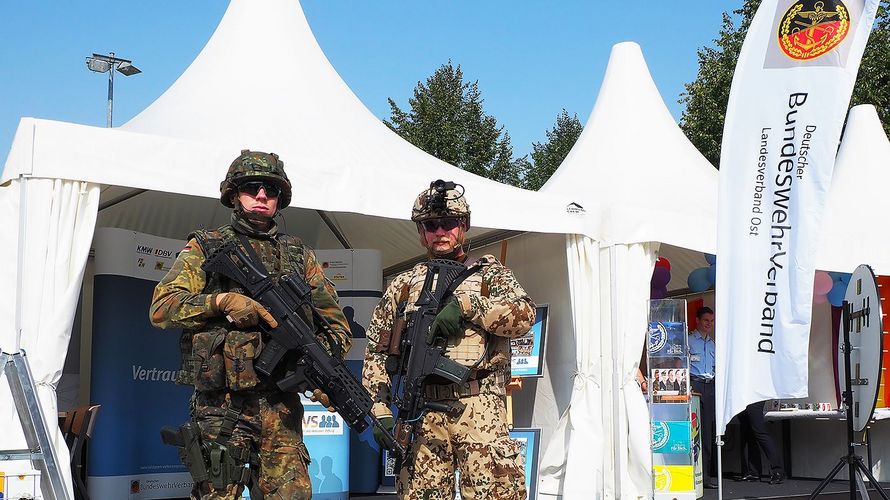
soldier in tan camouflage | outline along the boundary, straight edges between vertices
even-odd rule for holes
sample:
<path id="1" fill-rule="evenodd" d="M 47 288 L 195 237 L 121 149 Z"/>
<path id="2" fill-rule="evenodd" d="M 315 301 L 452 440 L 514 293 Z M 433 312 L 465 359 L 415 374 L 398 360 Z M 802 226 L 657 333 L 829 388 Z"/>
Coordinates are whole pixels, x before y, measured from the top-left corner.
<path id="1" fill-rule="evenodd" d="M 199 230 L 192 234 L 169 272 L 156 286 L 150 309 L 150 319 L 157 328 L 182 328 L 181 347 L 183 362 L 177 382 L 195 386 L 191 409 L 192 420 L 199 425 L 203 441 L 209 450 L 204 455 L 206 469 L 218 471 L 209 480 L 196 483 L 191 498 L 210 499 L 239 498 L 246 483 L 262 491 L 266 499 L 307 499 L 311 497 L 311 485 L 307 469 L 309 457 L 302 439 L 303 408 L 298 394 L 284 393 L 254 370 L 253 363 L 265 341 L 258 326 L 261 321 L 273 329 L 278 323 L 259 303 L 248 297 L 238 284 L 216 273 L 205 273 L 202 267 L 207 249 L 231 241 L 252 247 L 271 276 L 277 277 L 287 273 L 300 273 L 312 288 L 312 302 L 331 325 L 335 339 L 329 347 L 346 353 L 351 341 L 348 324 L 341 310 L 335 290 L 326 278 L 313 252 L 297 238 L 279 232 L 274 216 L 291 202 L 291 184 L 277 155 L 245 150 L 233 162 L 221 187 L 221 204 L 233 209 L 231 223 L 215 230 Z M 328 406 L 327 396 L 317 390 L 313 398 Z"/>
<path id="2" fill-rule="evenodd" d="M 415 439 L 398 477 L 398 492 L 401 499 L 451 499 L 455 490 L 455 468 L 460 472 L 460 495 L 464 500 L 483 499 L 509 500 L 526 498 L 524 465 L 518 444 L 508 436 L 505 383 L 510 379 L 510 340 L 529 331 L 535 316 L 535 305 L 516 280 L 512 272 L 488 254 L 477 261 L 483 268 L 465 280 L 456 288 L 453 299 L 439 311 L 433 324 L 433 334 L 447 337 L 446 356 L 473 369 L 469 382 L 463 386 L 429 379 L 424 389 L 426 401 L 463 403 L 465 409 L 459 414 L 428 411 L 416 429 Z M 363 383 L 375 399 L 374 414 L 390 429 L 394 423 L 391 409 L 391 379 L 385 368 L 388 346 L 381 345 L 382 333 L 390 331 L 396 319 L 408 319 L 415 309 L 427 270 L 426 264 L 422 263 L 394 278 L 375 309 L 367 332 L 368 344 L 363 373 Z M 412 210 L 412 220 L 416 222 L 420 239 L 430 259 L 449 259 L 468 264 L 464 248 L 465 235 L 469 228 L 470 212 L 462 186 L 437 181 L 419 195 Z"/>

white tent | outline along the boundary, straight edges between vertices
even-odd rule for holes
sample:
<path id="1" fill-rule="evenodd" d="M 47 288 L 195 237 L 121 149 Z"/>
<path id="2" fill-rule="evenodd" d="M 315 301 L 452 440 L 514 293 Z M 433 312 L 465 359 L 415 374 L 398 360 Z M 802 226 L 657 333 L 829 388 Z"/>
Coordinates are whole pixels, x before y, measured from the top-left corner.
<path id="1" fill-rule="evenodd" d="M 597 236 L 597 219 L 581 213 L 568 213 L 561 199 L 510 187 L 469 174 L 421 152 L 390 131 L 361 104 L 330 66 L 316 42 L 296 0 L 233 0 L 211 40 L 179 80 L 150 107 L 118 130 L 28 118 L 20 122 L 0 182 L 3 227 L 23 229 L 3 233 L 0 251 L 6 263 L 0 275 L 6 286 L 0 294 L 0 312 L 18 321 L 0 326 L 0 347 L 15 352 L 20 333 L 22 347 L 28 352 L 45 415 L 56 415 L 55 387 L 60 376 L 93 231 L 97 225 L 121 227 L 155 235 L 180 238 L 195 227 L 213 227 L 228 221 L 228 212 L 215 201 L 224 169 L 243 147 L 279 152 L 294 183 L 293 207 L 284 212 L 289 231 L 321 246 L 348 242 L 351 247 L 373 247 L 383 250 L 384 265 L 391 268 L 419 254 L 413 225 L 405 221 L 416 194 L 432 180 L 444 177 L 464 184 L 471 202 L 475 227 Z M 8 391 L 0 385 L 0 426 L 6 430 L 19 428 Z M 20 432 L 0 433 L 0 450 L 25 447 Z M 62 462 L 67 462 L 60 434 L 57 438 Z"/>
<path id="2" fill-rule="evenodd" d="M 648 414 L 640 389 L 633 380 L 644 342 L 648 311 L 649 283 L 660 242 L 700 251 L 714 251 L 717 172 L 685 137 L 661 99 L 637 43 L 620 43 L 613 48 L 603 84 L 590 117 L 573 149 L 542 191 L 583 207 L 600 205 L 602 245 L 583 237 L 568 236 L 567 250 L 578 353 L 572 400 L 542 461 L 542 492 L 589 499 L 595 496 L 635 498 L 652 496 Z M 590 474 L 592 458 L 596 474 Z M 597 340 L 597 317 L 600 335 Z"/>
<path id="3" fill-rule="evenodd" d="M 890 212 L 890 199 L 887 195 L 887 190 L 890 185 L 890 144 L 879 119 L 876 109 L 871 105 L 861 105 L 852 108 L 849 113 L 843 139 L 840 146 L 826 204 L 821 241 L 816 262 L 817 269 L 829 271 L 852 272 L 858 264 L 870 264 L 878 275 L 890 275 L 890 236 L 888 216 Z"/>

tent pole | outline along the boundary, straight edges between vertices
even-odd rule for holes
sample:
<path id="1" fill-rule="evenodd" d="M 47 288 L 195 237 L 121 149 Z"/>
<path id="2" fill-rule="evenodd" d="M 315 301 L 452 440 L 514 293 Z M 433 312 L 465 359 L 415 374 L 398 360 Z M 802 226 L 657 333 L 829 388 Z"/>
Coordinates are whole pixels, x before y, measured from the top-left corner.
<path id="1" fill-rule="evenodd" d="M 16 302 L 15 327 L 16 334 L 15 347 L 12 353 L 17 353 L 21 351 L 22 326 L 23 308 L 23 283 L 24 267 L 25 245 L 25 229 L 27 218 L 27 178 L 23 175 L 19 175 L 19 221 L 18 234 L 17 257 Z"/>
<path id="2" fill-rule="evenodd" d="M 620 499 L 622 494 L 621 485 L 621 464 L 620 460 L 621 454 L 620 446 L 621 440 L 619 434 L 620 403 L 619 392 L 619 364 L 616 346 L 620 333 L 620 322 L 618 303 L 618 285 L 616 280 L 618 265 L 618 258 L 615 245 L 611 245 L 609 249 L 610 265 L 610 310 L 612 318 L 610 322 L 611 338 L 610 347 L 612 367 L 611 377 L 612 423 L 611 421 L 613 471 L 614 479 L 613 493 L 615 499 Z"/>
<path id="3" fill-rule="evenodd" d="M 342 232 L 335 224 L 332 219 L 328 216 L 326 212 L 322 210 L 315 210 L 328 228 L 334 235 L 345 249 L 351 249 L 353 248 L 346 237 Z"/>
<path id="4" fill-rule="evenodd" d="M 107 208 L 109 208 L 143 193 L 147 192 L 147 189 L 135 189 L 113 199 L 99 205 L 98 210 L 100 212 Z"/>

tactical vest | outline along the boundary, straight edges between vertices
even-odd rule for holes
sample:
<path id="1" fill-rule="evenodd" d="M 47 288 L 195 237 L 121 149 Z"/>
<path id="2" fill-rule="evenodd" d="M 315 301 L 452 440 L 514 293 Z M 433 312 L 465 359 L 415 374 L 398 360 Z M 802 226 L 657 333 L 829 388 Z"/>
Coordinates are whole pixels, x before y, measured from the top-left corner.
<path id="1" fill-rule="evenodd" d="M 181 366 L 176 380 L 177 384 L 192 385 L 199 390 L 216 390 L 226 388 L 234 391 L 249 389 L 260 383 L 252 369 L 252 362 L 262 349 L 262 340 L 259 331 L 247 332 L 236 330 L 223 316 L 210 318 L 200 329 L 184 330 L 180 338 Z M 251 242 L 261 241 L 261 246 L 254 248 L 270 276 L 275 279 L 284 274 L 296 273 L 305 277 L 304 246 L 299 237 L 283 234 L 278 234 L 267 241 L 248 237 Z M 196 238 L 201 244 L 204 254 L 231 241 L 240 245 L 241 241 L 231 225 L 226 225 L 214 230 L 199 230 L 189 235 L 188 239 Z M 241 286 L 226 277 L 216 273 L 207 273 L 205 285 L 201 293 L 206 294 L 233 292 L 248 295 Z"/>

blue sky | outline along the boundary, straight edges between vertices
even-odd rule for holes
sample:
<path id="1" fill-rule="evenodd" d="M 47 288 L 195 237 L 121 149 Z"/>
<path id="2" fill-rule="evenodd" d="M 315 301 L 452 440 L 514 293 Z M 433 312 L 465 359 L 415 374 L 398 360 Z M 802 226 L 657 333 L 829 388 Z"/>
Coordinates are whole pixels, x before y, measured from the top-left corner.
<path id="1" fill-rule="evenodd" d="M 511 135 L 516 155 L 528 154 L 534 141 L 541 141 L 563 107 L 585 122 L 594 103 L 612 44 L 629 40 L 639 43 L 658 87 L 675 118 L 680 119 L 679 94 L 697 72 L 697 48 L 711 44 L 719 31 L 722 12 L 737 8 L 741 1 L 693 0 L 667 5 L 657 1 L 613 2 L 564 0 L 559 2 L 490 0 L 485 1 L 303 0 L 303 8 L 312 29 L 330 62 L 363 103 L 379 118 L 389 117 L 388 96 L 405 108 L 414 86 L 449 59 L 462 66 L 466 78 L 479 81 L 487 112 L 496 117 Z M 92 53 L 113 53 L 132 60 L 145 73 L 115 80 L 115 125 L 122 124 L 156 99 L 186 68 L 209 38 L 229 3 L 221 0 L 155 1 L 70 0 L 57 2 L 3 2 L 0 6 L 0 30 L 7 40 L 0 47 L 0 158 L 6 157 L 20 116 L 33 116 L 104 127 L 107 77 L 87 70 L 83 59 Z"/>

